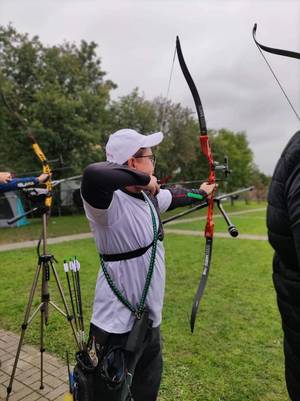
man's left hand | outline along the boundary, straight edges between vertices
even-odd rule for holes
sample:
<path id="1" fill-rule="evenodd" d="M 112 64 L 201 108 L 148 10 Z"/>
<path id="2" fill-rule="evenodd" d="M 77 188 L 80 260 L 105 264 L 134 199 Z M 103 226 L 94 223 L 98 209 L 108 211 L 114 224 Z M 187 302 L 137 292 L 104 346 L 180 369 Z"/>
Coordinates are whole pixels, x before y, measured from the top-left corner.
<path id="1" fill-rule="evenodd" d="M 201 184 L 200 189 L 206 192 L 207 196 L 209 197 L 217 187 L 217 184 L 209 184 L 206 182 Z"/>

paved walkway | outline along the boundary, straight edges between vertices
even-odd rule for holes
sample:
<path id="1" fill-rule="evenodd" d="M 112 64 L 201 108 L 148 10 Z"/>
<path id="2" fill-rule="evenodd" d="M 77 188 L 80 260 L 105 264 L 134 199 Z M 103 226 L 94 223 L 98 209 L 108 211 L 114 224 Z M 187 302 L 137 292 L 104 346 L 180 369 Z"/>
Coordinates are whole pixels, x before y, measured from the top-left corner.
<path id="1" fill-rule="evenodd" d="M 65 242 L 85 239 L 92 238 L 92 234 L 90 232 L 86 233 L 62 236 L 54 238 L 48 238 L 47 240 L 48 244 L 55 244 Z M 0 245 L 0 252 L 13 250 L 25 248 L 31 248 L 36 246 L 38 241 L 36 240 L 34 241 L 28 241 L 17 243 L 13 243 Z M 189 230 L 173 229 L 165 228 L 166 233 L 178 234 L 196 236 L 202 236 L 203 232 L 199 231 Z M 199 220 L 206 220 L 206 215 L 201 217 L 187 218 L 169 222 L 166 227 L 173 225 L 187 223 Z M 240 234 L 238 238 L 240 239 L 255 240 L 267 240 L 267 236 L 246 234 Z M 241 215 L 260 211 L 264 211 L 267 209 L 265 208 L 259 208 L 229 213 L 228 216 L 237 215 Z M 226 233 L 215 233 L 215 237 L 232 238 Z M 218 218 L 223 216 L 219 214 L 215 214 L 214 217 Z"/>
<path id="2" fill-rule="evenodd" d="M 63 394 L 68 392 L 68 375 L 66 365 L 56 357 L 44 352 L 44 389 L 40 391 L 40 354 L 38 349 L 24 344 L 21 351 L 11 394 L 8 401 L 46 401 L 63 400 Z M 0 329 L 0 359 L 1 363 L 0 370 L 0 401 L 4 401 L 7 394 L 7 387 L 12 369 L 19 340 L 19 336 L 12 333 Z"/>
<path id="3" fill-rule="evenodd" d="M 92 238 L 92 234 L 89 232 L 90 233 L 85 233 L 70 235 L 63 236 L 52 238 L 48 238 L 47 241 L 48 244 L 55 244 L 69 241 L 78 240 L 89 238 Z M 38 239 L 33 241 L 27 241 L 15 243 L 12 243 L 0 245 L 0 252 L 2 251 L 17 250 L 15 249 L 29 248 L 36 247 L 38 243 Z"/>

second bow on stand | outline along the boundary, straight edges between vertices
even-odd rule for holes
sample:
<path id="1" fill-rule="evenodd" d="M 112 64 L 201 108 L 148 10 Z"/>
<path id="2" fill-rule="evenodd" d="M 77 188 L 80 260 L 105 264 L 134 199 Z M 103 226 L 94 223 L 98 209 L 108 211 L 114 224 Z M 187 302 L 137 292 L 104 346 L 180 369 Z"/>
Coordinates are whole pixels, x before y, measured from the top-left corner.
<path id="1" fill-rule="evenodd" d="M 185 62 L 182 51 L 179 38 L 177 35 L 176 42 L 176 49 L 180 66 L 187 83 L 191 91 L 194 101 L 198 118 L 200 133 L 199 139 L 200 143 L 200 149 L 208 161 L 209 169 L 209 175 L 207 181 L 210 185 L 216 183 L 216 170 L 222 171 L 226 178 L 230 172 L 228 165 L 228 161 L 226 157 L 225 162 L 222 166 L 214 160 L 209 140 L 204 112 L 200 97 L 194 82 Z M 204 264 L 202 274 L 194 300 L 191 313 L 190 322 L 191 332 L 195 331 L 194 330 L 196 318 L 200 302 L 204 292 L 207 281 L 211 263 L 214 232 L 214 223 L 213 218 L 215 189 L 207 201 L 208 212 L 207 210 L 207 220 L 205 228 L 205 236 L 206 240 L 205 247 Z M 229 233 L 234 237 L 238 235 L 237 230 L 229 230 Z M 225 219 L 226 214 L 225 210 L 223 215 Z"/>

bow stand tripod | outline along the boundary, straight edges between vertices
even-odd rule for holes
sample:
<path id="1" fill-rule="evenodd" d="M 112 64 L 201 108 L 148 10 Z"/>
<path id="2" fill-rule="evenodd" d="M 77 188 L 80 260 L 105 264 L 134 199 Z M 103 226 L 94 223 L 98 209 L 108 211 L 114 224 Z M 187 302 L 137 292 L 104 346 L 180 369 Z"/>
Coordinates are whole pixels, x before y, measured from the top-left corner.
<path id="1" fill-rule="evenodd" d="M 38 211 L 42 213 L 42 232 L 37 247 L 38 261 L 26 308 L 23 322 L 21 326 L 21 333 L 7 391 L 6 401 L 8 401 L 11 392 L 14 379 L 25 334 L 28 327 L 40 311 L 40 389 L 44 389 L 43 378 L 43 374 L 44 360 L 43 355 L 45 351 L 44 336 L 44 328 L 48 325 L 49 311 L 49 306 L 51 306 L 67 319 L 69 322 L 77 345 L 79 345 L 73 322 L 73 317 L 70 313 L 67 303 L 55 266 L 56 258 L 47 252 L 47 222 L 50 208 L 41 204 L 28 212 L 7 222 L 12 224 L 33 211 Z M 49 287 L 50 273 L 52 272 L 64 306 L 65 312 L 50 299 Z M 36 196 L 36 200 L 45 199 L 48 195 L 47 190 L 32 188 L 25 191 L 30 193 L 30 198 L 34 199 Z M 41 275 L 41 301 L 35 310 L 31 313 L 34 296 L 37 288 L 40 275 Z M 42 243 L 42 255 L 39 251 Z"/>

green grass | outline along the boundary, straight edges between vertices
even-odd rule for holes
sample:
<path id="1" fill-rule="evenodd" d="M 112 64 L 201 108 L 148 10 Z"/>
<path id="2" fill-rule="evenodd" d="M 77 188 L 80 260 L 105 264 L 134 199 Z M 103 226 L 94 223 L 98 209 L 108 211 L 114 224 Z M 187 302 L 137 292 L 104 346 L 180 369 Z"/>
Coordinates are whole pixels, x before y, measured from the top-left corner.
<path id="1" fill-rule="evenodd" d="M 48 237 L 50 238 L 59 236 L 76 234 L 80 233 L 89 232 L 90 230 L 86 217 L 82 214 L 83 215 L 61 216 L 59 217 L 55 216 L 51 216 L 48 223 Z M 10 227 L 0 228 L 0 244 L 3 244 L 15 242 L 19 242 L 31 240 L 35 240 L 40 237 L 41 229 L 41 219 L 39 218 L 29 219 L 30 223 L 26 226 L 18 227 Z"/>
<path id="2" fill-rule="evenodd" d="M 164 339 L 164 355 L 165 365 L 160 397 L 161 401 L 288 401 L 284 381 L 282 346 L 282 333 L 271 278 L 271 258 L 272 252 L 266 241 L 233 241 L 225 239 L 215 239 L 211 272 L 196 323 L 195 333 L 191 335 L 189 329 L 189 317 L 193 299 L 201 273 L 203 260 L 204 242 L 202 238 L 168 235 L 165 240 L 167 267 L 167 281 L 162 331 Z M 17 332 L 21 323 L 35 269 L 36 257 L 32 248 L 27 250 L 1 253 L 0 327 Z M 75 252 L 82 264 L 81 278 L 86 326 L 91 313 L 95 283 L 99 264 L 93 240 L 84 240 L 51 246 L 50 250 L 60 262 L 57 267 L 64 288 L 66 288 L 62 266 L 63 259 L 72 256 Z M 67 349 L 74 351 L 75 347 L 68 324 L 56 311 L 51 310 L 49 324 L 46 330 L 46 348 L 62 357 Z M 25 337 L 30 343 L 39 344 L 38 331 L 39 318 L 36 318 Z M 50 291 L 52 299 L 58 303 L 59 297 L 52 277 L 50 281 Z M 35 307 L 40 301 L 36 296 Z"/>
<path id="3" fill-rule="evenodd" d="M 229 216 L 233 224 L 236 226 L 240 233 L 262 235 L 267 235 L 266 220 L 266 211 L 258 211 L 256 212 L 252 212 L 246 213 L 242 215 L 235 215 Z M 198 231 L 202 231 L 205 225 L 205 221 L 199 219 L 190 222 L 182 223 L 181 224 L 178 220 L 178 224 L 166 225 L 166 227 L 174 228 L 179 229 L 186 229 Z M 224 217 L 214 217 L 215 225 L 215 232 L 227 232 L 227 226 L 223 218 Z"/>
<path id="4" fill-rule="evenodd" d="M 48 230 L 48 237 L 51 238 L 59 236 L 89 232 L 90 230 L 86 217 L 83 215 L 61 216 L 62 217 L 53 216 L 49 219 Z M 8 243 L 32 240 L 39 238 L 41 231 L 41 219 L 39 218 L 29 219 L 30 224 L 26 226 L 20 227 L 0 228 L 0 245 Z M 265 203 L 260 203 L 252 201 L 246 205 L 244 201 L 238 201 L 232 206 L 227 202 L 223 203 L 228 213 L 238 211 L 264 207 Z M 254 230 L 256 230 L 256 224 L 253 219 L 254 215 L 249 215 L 252 219 L 246 221 L 241 217 L 240 219 L 242 223 L 241 232 L 245 232 L 252 233 L 252 226 L 254 226 Z M 190 214 L 185 218 L 191 218 L 206 215 L 206 209 L 204 209 Z M 221 219 L 216 219 L 216 231 L 226 231 L 225 224 L 221 223 Z M 182 208 L 168 212 L 163 215 L 164 218 L 171 216 L 189 208 Z M 199 229 L 199 222 L 192 225 L 193 226 L 184 224 L 177 228 Z M 238 216 L 236 216 L 232 219 L 237 226 L 239 222 Z M 263 213 L 262 212 L 260 224 L 264 224 L 263 221 Z M 204 223 L 200 223 L 200 227 L 202 227 Z M 170 224 L 170 227 L 174 228 L 176 227 Z"/>

